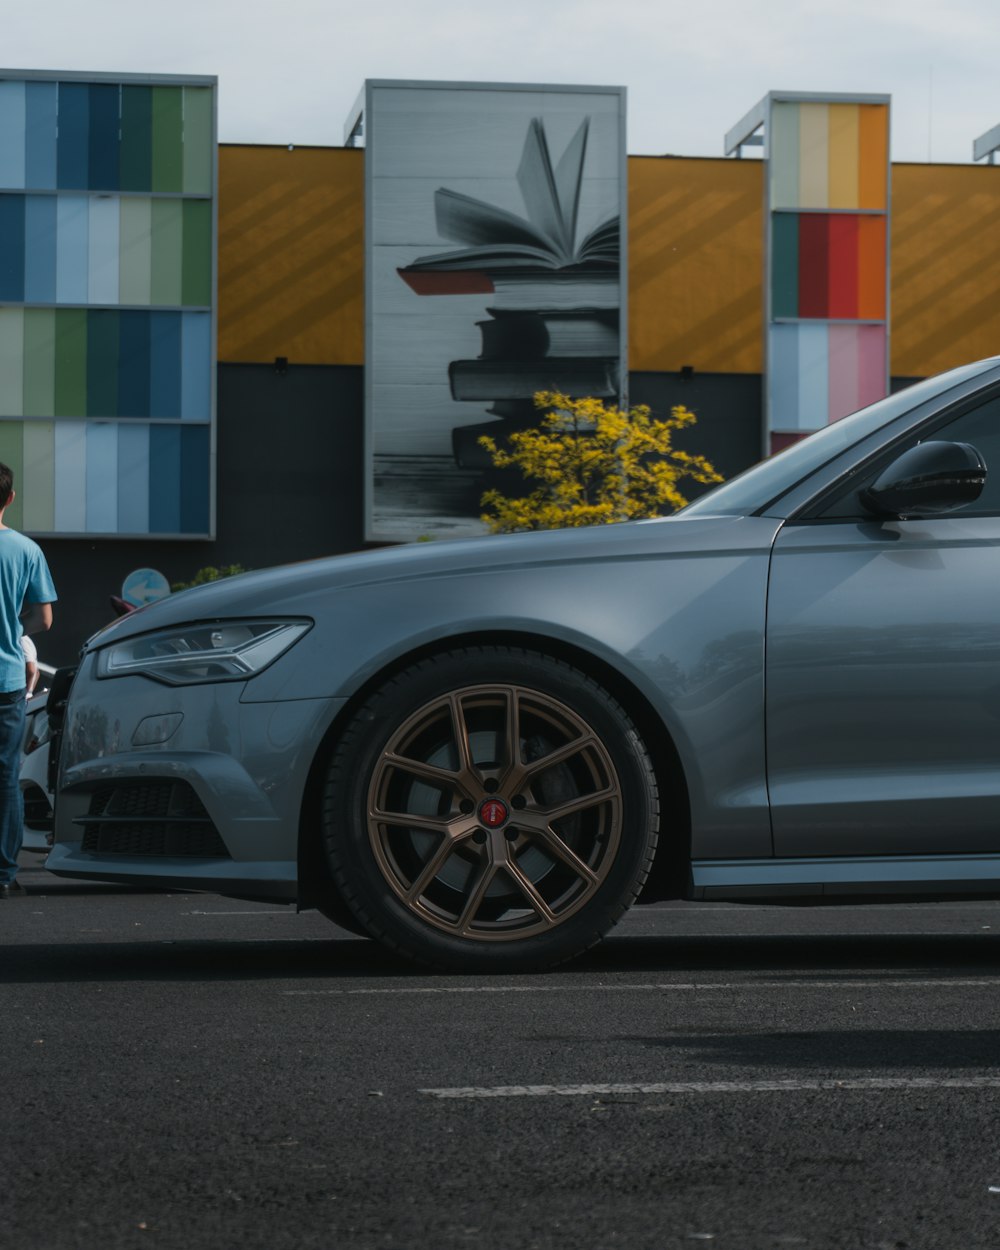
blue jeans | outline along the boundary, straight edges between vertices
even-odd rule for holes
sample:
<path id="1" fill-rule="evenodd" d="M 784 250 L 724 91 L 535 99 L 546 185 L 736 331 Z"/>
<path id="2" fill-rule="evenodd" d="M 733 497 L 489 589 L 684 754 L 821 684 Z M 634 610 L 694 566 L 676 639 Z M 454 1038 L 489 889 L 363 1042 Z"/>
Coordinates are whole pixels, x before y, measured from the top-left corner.
<path id="1" fill-rule="evenodd" d="M 10 884 L 17 874 L 17 860 L 23 838 L 23 802 L 19 782 L 19 776 L 25 725 L 26 700 L 23 691 L 14 703 L 3 703 L 4 695 L 0 694 L 0 884 Z"/>

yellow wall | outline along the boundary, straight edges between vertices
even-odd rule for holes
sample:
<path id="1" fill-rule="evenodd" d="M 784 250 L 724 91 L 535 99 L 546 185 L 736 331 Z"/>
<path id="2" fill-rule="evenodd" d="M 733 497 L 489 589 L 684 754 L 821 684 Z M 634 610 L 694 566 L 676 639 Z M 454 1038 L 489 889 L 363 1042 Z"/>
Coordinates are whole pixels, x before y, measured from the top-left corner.
<path id="1" fill-rule="evenodd" d="M 628 160 L 629 194 L 629 368 L 641 371 L 676 371 L 689 364 L 699 372 L 760 372 L 762 351 L 763 195 L 761 162 L 753 160 L 633 157 Z"/>
<path id="2" fill-rule="evenodd" d="M 891 273 L 891 340 L 892 374 L 900 376 L 923 376 L 1000 352 L 1000 166 L 895 165 L 892 170 Z"/>
<path id="3" fill-rule="evenodd" d="M 219 149 L 219 359 L 234 362 L 270 362 L 278 355 L 300 363 L 361 365 L 364 359 L 363 150 L 223 146 Z M 763 263 L 762 163 L 755 160 L 633 157 L 629 159 L 629 303 L 630 369 L 673 372 L 688 364 L 700 372 L 762 372 Z M 892 167 L 891 282 L 891 373 L 901 376 L 922 376 L 1000 351 L 1000 166 L 896 165 Z"/>
<path id="4" fill-rule="evenodd" d="M 350 149 L 225 146 L 219 148 L 219 216 L 218 357 L 223 362 L 269 362 L 282 355 L 294 363 L 360 365 L 364 359 L 363 151 Z"/>

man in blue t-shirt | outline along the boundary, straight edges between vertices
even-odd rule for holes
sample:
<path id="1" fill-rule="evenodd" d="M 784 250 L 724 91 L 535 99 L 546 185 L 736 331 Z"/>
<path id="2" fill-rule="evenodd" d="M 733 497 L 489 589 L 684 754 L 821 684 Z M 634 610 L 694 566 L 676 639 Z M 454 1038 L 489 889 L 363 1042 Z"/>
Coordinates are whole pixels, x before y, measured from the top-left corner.
<path id="1" fill-rule="evenodd" d="M 49 630 L 52 622 L 52 604 L 57 598 L 45 558 L 35 542 L 4 524 L 4 513 L 15 497 L 12 470 L 0 462 L 0 644 L 0 900 L 23 896 L 25 890 L 16 879 L 18 858 L 23 838 L 23 806 L 19 778 L 22 747 L 25 729 L 26 679 L 25 658 L 20 636 Z"/>

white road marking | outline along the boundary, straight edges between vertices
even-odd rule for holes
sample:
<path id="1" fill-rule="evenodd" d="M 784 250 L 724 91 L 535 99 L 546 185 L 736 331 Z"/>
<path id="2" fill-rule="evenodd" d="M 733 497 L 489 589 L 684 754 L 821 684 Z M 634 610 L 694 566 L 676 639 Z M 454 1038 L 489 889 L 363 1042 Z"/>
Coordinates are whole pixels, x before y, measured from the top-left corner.
<path id="1" fill-rule="evenodd" d="M 424 1088 L 417 1092 L 441 1099 L 469 1099 L 560 1096 L 564 1097 L 639 1094 L 718 1094 L 764 1092 L 899 1090 L 925 1091 L 959 1089 L 1000 1089 L 1000 1076 L 991 1077 L 927 1078 L 861 1078 L 721 1081 L 705 1082 L 691 1081 L 564 1085 L 522 1085 L 486 1087 Z"/>
<path id="2" fill-rule="evenodd" d="M 300 989 L 283 991 L 284 996 L 351 996 L 485 994 L 576 992 L 674 992 L 783 990 L 800 988 L 867 989 L 903 988 L 908 989 L 943 988 L 979 988 L 995 990 L 1000 986 L 1000 977 L 992 979 L 958 979 L 888 980 L 874 976 L 870 978 L 830 980 L 824 978 L 769 981 L 714 982 L 702 983 L 576 984 L 501 985 Z"/>

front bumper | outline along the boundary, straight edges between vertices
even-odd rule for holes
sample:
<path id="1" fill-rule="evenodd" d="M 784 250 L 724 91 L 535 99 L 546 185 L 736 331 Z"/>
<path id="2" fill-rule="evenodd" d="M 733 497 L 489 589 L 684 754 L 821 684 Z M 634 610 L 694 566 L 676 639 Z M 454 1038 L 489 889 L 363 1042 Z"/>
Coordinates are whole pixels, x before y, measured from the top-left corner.
<path id="1" fill-rule="evenodd" d="M 98 681 L 94 674 L 94 657 L 86 657 L 75 679 L 60 736 L 54 846 L 45 866 L 58 875 L 294 901 L 298 894 L 299 830 L 307 782 L 321 744 L 343 701 L 334 699 L 243 702 L 246 683 L 222 683 L 173 688 L 137 675 Z"/>

